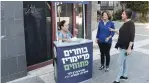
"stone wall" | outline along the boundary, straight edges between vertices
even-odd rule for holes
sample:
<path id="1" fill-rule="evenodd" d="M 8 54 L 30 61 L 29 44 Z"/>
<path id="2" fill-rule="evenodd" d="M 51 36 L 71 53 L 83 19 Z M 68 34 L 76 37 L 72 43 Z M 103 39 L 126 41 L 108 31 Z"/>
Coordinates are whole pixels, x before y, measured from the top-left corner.
<path id="1" fill-rule="evenodd" d="M 2 1 L 1 4 L 0 8 L 1 10 L 1 58 L 0 56 L 1 64 L 1 83 L 5 83 L 12 80 L 28 75 L 27 74 L 26 58 L 25 47 L 24 29 L 23 12 L 23 2 L 21 1 Z"/>

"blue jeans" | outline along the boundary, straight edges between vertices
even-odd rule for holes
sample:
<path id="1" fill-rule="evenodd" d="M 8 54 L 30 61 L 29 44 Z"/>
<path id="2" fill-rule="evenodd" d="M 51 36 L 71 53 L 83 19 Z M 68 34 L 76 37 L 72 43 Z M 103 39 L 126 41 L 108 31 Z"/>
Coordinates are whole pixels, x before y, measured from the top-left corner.
<path id="1" fill-rule="evenodd" d="M 115 81 L 119 82 L 120 80 L 121 75 L 122 76 L 127 77 L 128 75 L 128 61 L 129 55 L 127 56 L 125 55 L 126 51 L 125 49 L 118 49 L 120 50 L 120 54 L 118 60 L 118 66 L 119 70 L 118 75 Z"/>

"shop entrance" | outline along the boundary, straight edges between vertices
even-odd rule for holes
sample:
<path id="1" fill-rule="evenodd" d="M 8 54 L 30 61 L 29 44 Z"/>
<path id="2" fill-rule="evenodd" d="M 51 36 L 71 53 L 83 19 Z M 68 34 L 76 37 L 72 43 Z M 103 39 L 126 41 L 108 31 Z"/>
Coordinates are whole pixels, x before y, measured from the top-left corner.
<path id="1" fill-rule="evenodd" d="M 24 1 L 23 3 L 24 17 L 25 39 L 26 53 L 27 65 L 28 67 L 37 64 L 47 61 L 51 59 L 52 59 L 52 34 L 51 19 L 51 15 L 50 2 L 40 1 Z"/>

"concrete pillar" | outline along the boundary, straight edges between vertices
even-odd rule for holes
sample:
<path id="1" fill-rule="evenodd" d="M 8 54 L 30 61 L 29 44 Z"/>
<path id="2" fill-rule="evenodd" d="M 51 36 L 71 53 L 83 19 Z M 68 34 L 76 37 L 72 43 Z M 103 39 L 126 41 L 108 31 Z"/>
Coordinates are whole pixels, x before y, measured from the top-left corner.
<path id="1" fill-rule="evenodd" d="M 98 7 L 100 7 L 98 3 L 98 1 L 92 1 L 92 5 L 91 14 L 91 26 L 92 30 L 96 29 L 98 25 L 97 18 L 97 10 L 101 9 Z"/>

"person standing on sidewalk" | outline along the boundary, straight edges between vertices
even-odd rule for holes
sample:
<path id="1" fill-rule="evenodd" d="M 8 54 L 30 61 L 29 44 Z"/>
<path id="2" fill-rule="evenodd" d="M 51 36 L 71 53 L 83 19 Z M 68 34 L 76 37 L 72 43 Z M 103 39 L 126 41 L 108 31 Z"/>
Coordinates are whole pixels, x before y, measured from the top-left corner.
<path id="1" fill-rule="evenodd" d="M 102 14 L 102 19 L 99 23 L 98 25 L 98 29 L 96 37 L 96 44 L 97 42 L 100 49 L 101 57 L 101 67 L 98 69 L 101 70 L 105 68 L 105 58 L 106 60 L 106 71 L 105 69 L 106 73 L 109 69 L 110 59 L 110 51 L 112 43 L 112 37 L 114 36 L 114 32 L 111 32 L 109 28 L 115 29 L 114 23 L 111 21 L 111 17 L 108 11 L 104 11 Z"/>
<path id="2" fill-rule="evenodd" d="M 131 19 L 132 14 L 132 10 L 131 9 L 127 9 L 123 11 L 121 17 L 122 15 L 122 20 L 125 22 L 120 29 L 119 32 L 111 28 L 110 27 L 110 31 L 114 31 L 115 32 L 119 35 L 118 39 L 118 43 L 117 41 L 115 48 L 119 49 L 120 50 L 120 54 L 118 59 L 119 69 L 118 75 L 116 79 L 113 83 L 120 83 L 120 79 L 128 79 L 128 60 L 133 48 L 133 45 L 135 44 L 133 44 L 135 36 L 135 27 L 134 23 Z"/>

